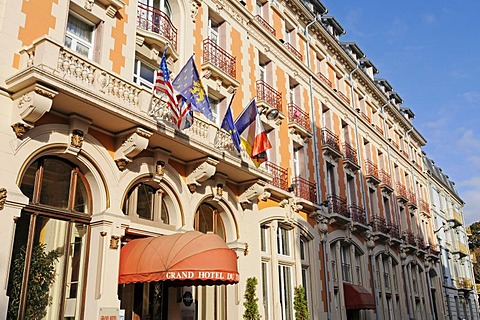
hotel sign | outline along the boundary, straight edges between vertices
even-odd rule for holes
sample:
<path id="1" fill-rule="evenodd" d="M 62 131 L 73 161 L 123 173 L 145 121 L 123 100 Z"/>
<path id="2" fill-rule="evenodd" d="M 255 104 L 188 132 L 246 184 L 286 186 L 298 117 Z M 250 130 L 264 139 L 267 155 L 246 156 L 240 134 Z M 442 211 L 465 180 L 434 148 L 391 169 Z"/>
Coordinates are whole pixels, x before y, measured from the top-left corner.
<path id="1" fill-rule="evenodd" d="M 119 309 L 117 308 L 100 308 L 99 313 L 99 320 L 119 320 Z"/>
<path id="2" fill-rule="evenodd" d="M 234 281 L 238 281 L 238 274 L 229 272 L 219 271 L 169 271 L 165 273 L 165 280 L 194 280 L 198 279 L 203 280 L 219 280 Z"/>

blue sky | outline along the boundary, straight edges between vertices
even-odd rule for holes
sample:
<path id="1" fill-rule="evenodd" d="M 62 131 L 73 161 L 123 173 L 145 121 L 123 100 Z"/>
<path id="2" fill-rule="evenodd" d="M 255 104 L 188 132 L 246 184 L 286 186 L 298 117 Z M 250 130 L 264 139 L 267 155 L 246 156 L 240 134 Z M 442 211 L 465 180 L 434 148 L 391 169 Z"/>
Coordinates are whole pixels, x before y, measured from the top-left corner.
<path id="1" fill-rule="evenodd" d="M 480 82 L 480 20 L 478 16 L 480 9 L 480 0 L 447 1 L 419 0 L 393 1 L 375 0 L 358 1 L 354 0 L 320 0 L 328 9 L 328 14 L 333 16 L 347 32 L 339 40 L 355 42 L 380 71 L 377 77 L 387 79 L 394 89 L 404 101 L 403 106 L 411 108 L 415 114 L 414 125 L 427 140 L 427 146 L 423 149 L 427 154 L 455 183 L 460 196 L 466 203 L 464 209 L 465 225 L 480 220 Z"/>

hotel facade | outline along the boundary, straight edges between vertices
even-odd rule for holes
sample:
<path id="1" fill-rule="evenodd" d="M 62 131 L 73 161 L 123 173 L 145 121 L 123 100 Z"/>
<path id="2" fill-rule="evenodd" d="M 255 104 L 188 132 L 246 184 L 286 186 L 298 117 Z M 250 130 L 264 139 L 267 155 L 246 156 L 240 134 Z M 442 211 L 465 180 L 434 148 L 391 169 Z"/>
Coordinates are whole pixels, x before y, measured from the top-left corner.
<path id="1" fill-rule="evenodd" d="M 478 307 L 470 286 L 458 287 L 459 279 L 474 279 L 467 269 L 446 273 L 445 264 L 454 269 L 461 261 L 446 258 L 458 252 L 442 238 L 436 228 L 453 217 L 437 207 L 432 191 L 438 184 L 421 152 L 426 141 L 413 125 L 414 114 L 386 79 L 377 78 L 378 70 L 355 43 L 340 41 L 345 31 L 320 1 L 137 0 L 6 0 L 0 1 L 0 178 L 0 319 L 28 319 L 33 309 L 45 319 L 242 319 L 247 278 L 258 278 L 257 293 L 261 319 L 294 319 L 294 288 L 304 286 L 310 319 L 453 319 L 454 315 L 478 320 Z M 173 79 L 193 54 L 214 117 L 213 122 L 196 112 L 192 126 L 182 131 L 174 127 L 165 95 L 152 93 L 156 72 L 164 50 Z M 235 118 L 254 97 L 271 145 L 267 161 L 256 167 L 246 152 L 237 153 L 227 132 L 220 127 L 233 94 L 232 111 Z M 155 273 L 121 274 L 133 265 L 157 266 L 166 250 L 186 259 L 198 254 L 185 272 L 169 265 L 166 279 L 155 278 Z M 459 215 L 463 204 L 456 193 L 447 190 Z M 41 292 L 52 300 L 40 311 Z M 133 248 L 133 243 L 142 243 L 142 250 Z"/>

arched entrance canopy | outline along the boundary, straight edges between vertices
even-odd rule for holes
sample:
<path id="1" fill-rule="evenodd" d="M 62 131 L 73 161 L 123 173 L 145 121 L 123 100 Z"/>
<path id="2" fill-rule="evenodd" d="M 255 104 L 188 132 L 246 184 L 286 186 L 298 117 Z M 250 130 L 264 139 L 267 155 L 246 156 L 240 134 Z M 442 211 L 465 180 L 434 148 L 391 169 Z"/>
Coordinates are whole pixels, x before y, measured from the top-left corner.
<path id="1" fill-rule="evenodd" d="M 139 282 L 166 281 L 175 286 L 234 284 L 238 282 L 237 256 L 235 252 L 227 246 L 222 238 L 214 234 L 206 234 L 196 231 L 189 231 L 184 233 L 132 240 L 121 249 L 119 280 L 119 284 Z"/>

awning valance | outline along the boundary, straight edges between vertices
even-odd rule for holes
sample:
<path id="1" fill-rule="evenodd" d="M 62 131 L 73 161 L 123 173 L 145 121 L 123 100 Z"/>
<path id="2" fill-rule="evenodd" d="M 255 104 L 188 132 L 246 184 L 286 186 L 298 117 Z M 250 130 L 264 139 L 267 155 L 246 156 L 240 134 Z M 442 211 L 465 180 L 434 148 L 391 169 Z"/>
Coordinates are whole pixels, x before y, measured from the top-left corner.
<path id="1" fill-rule="evenodd" d="M 345 306 L 347 310 L 356 309 L 375 309 L 375 304 L 373 295 L 367 290 L 363 286 L 346 283 L 343 283 L 344 293 Z"/>
<path id="2" fill-rule="evenodd" d="M 227 246 L 222 238 L 214 234 L 206 234 L 196 231 L 189 231 L 184 233 L 131 240 L 121 249 L 120 258 L 119 283 L 149 282 L 156 281 L 168 281 L 172 284 L 180 286 L 230 284 L 238 282 L 237 256 L 235 252 Z"/>

